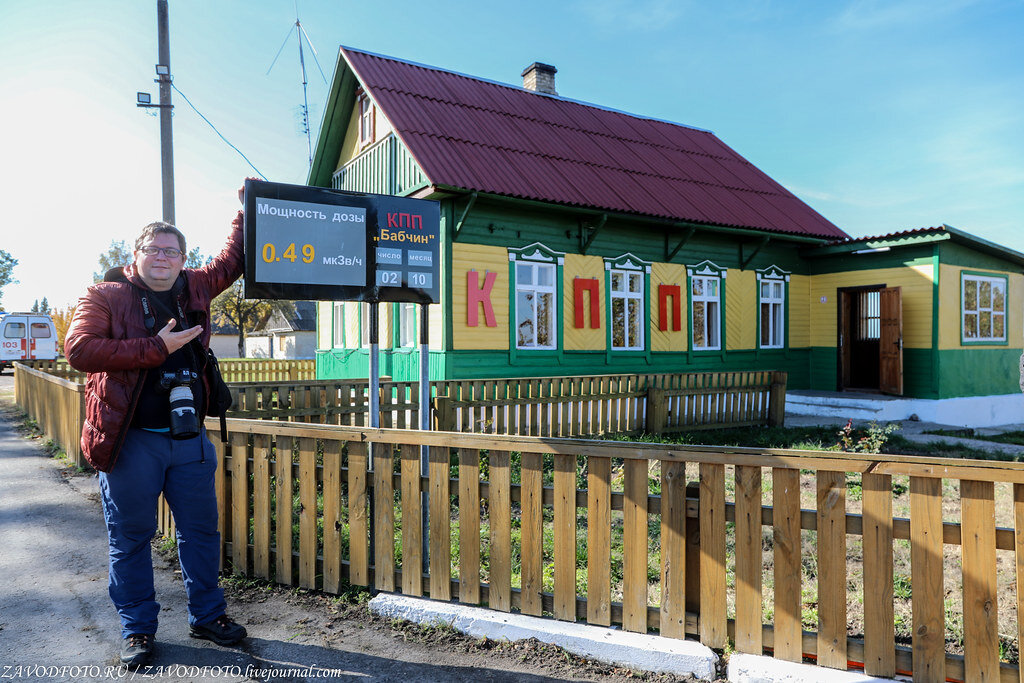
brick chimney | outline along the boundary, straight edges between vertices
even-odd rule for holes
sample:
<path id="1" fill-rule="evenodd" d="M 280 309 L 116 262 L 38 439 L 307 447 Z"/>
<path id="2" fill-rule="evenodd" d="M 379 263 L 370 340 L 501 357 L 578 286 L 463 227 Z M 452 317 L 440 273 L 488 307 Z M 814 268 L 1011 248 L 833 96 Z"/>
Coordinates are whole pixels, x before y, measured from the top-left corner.
<path id="1" fill-rule="evenodd" d="M 555 88 L 555 74 L 558 70 L 553 66 L 538 62 L 534 62 L 522 72 L 523 82 L 523 87 L 536 92 L 553 95 L 557 95 Z"/>

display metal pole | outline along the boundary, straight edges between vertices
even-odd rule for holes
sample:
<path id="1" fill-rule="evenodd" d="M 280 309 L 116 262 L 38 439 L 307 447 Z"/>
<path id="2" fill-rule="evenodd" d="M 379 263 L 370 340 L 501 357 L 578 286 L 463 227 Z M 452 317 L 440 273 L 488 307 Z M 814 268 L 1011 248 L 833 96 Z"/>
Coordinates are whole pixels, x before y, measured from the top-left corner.
<path id="1" fill-rule="evenodd" d="M 430 404 L 431 392 L 429 376 L 429 305 L 423 302 L 420 306 L 420 357 L 419 390 L 420 416 L 420 430 L 427 431 L 431 429 L 431 409 Z M 422 568 L 424 573 L 429 573 L 429 554 L 430 550 L 429 529 L 429 486 L 421 491 L 421 513 Z M 429 477 L 429 446 L 421 446 L 420 463 L 420 479 Z"/>
<path id="2" fill-rule="evenodd" d="M 369 414 L 370 428 L 380 428 L 380 380 L 379 357 L 379 304 L 374 300 L 368 304 L 369 312 Z M 375 543 L 376 533 L 375 498 L 372 494 L 373 488 L 371 482 L 369 501 L 370 536 L 369 547 L 370 564 L 375 567 Z M 371 442 L 369 446 L 369 472 L 374 472 L 374 461 L 379 444 Z"/>

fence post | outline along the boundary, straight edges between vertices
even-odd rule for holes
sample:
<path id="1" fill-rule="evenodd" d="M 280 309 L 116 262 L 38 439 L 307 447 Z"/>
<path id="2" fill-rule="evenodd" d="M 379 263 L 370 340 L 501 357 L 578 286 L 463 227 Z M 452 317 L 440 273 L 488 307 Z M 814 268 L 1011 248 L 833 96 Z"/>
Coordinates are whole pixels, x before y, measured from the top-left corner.
<path id="1" fill-rule="evenodd" d="M 380 426 L 383 428 L 393 428 L 393 415 L 392 411 L 393 397 L 393 386 L 389 383 L 382 383 L 379 387 Z"/>
<path id="2" fill-rule="evenodd" d="M 436 431 L 455 431 L 455 414 L 452 408 L 449 396 L 445 395 L 440 395 L 434 398 L 434 427 Z"/>
<path id="3" fill-rule="evenodd" d="M 288 367 L 288 381 L 298 381 L 299 369 L 297 364 L 290 364 Z"/>
<path id="4" fill-rule="evenodd" d="M 777 371 L 772 373 L 771 385 L 769 395 L 768 418 L 768 426 L 775 427 L 784 427 L 786 395 L 787 373 Z"/>
<path id="5" fill-rule="evenodd" d="M 666 419 L 667 409 L 665 401 L 665 390 L 661 388 L 653 386 L 648 386 L 646 394 L 645 425 L 645 432 L 653 435 L 660 434 L 664 431 Z"/>
<path id="6" fill-rule="evenodd" d="M 686 487 L 686 524 L 685 541 L 686 545 L 685 578 L 685 608 L 687 612 L 700 614 L 700 524 L 699 513 L 700 485 L 696 482 L 689 482 Z M 688 512 L 692 509 L 698 511 L 697 515 L 691 516 Z"/>

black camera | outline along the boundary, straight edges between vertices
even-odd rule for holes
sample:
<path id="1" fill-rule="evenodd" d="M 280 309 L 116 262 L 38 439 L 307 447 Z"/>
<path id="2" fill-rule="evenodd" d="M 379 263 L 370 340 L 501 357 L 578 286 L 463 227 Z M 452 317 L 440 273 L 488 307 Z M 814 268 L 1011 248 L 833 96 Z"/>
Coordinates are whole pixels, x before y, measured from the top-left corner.
<path id="1" fill-rule="evenodd" d="M 186 368 L 181 368 L 174 371 L 163 371 L 160 376 L 159 385 L 162 390 L 169 391 L 170 427 L 171 438 L 180 440 L 193 438 L 199 435 L 200 427 L 191 385 L 198 378 L 198 374 Z"/>

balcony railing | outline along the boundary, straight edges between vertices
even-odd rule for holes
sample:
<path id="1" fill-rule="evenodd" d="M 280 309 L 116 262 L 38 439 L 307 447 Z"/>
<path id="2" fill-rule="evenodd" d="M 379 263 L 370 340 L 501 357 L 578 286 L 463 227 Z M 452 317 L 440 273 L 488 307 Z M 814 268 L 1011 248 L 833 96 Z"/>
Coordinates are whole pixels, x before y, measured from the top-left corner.
<path id="1" fill-rule="evenodd" d="M 396 195 L 406 195 L 428 184 L 428 180 L 407 149 L 394 134 L 390 134 L 381 140 L 373 144 L 335 173 L 332 178 L 332 188 L 349 191 Z"/>

